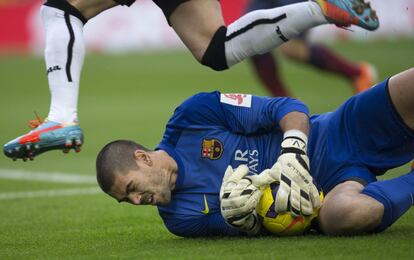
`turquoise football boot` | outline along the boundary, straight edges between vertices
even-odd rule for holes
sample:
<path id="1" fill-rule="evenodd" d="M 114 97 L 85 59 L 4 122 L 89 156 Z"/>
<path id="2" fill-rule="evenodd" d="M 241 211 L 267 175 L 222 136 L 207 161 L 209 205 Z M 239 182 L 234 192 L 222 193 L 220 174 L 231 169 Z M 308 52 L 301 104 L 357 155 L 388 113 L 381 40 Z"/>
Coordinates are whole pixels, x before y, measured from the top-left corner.
<path id="1" fill-rule="evenodd" d="M 5 144 L 3 150 L 5 155 L 15 160 L 20 159 L 24 161 L 28 159 L 33 160 L 36 155 L 52 150 L 61 150 L 65 153 L 69 152 L 70 149 L 74 149 L 77 152 L 79 152 L 83 143 L 83 132 L 78 123 L 76 122 L 66 124 L 62 124 L 55 122 L 46 120 L 35 127 L 32 131 L 13 140 Z"/>
<path id="2" fill-rule="evenodd" d="M 379 20 L 375 10 L 372 9 L 369 2 L 366 3 L 362 0 L 312 0 L 319 4 L 324 14 L 328 21 L 335 24 L 340 27 L 347 27 L 351 25 L 355 25 L 371 31 L 376 30 L 379 26 Z"/>

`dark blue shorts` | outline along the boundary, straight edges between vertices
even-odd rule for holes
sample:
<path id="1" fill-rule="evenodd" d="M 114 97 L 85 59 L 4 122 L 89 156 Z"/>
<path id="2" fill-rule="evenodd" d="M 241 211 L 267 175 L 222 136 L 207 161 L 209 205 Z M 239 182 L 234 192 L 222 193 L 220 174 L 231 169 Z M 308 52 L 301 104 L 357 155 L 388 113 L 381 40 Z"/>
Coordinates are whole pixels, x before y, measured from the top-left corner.
<path id="1" fill-rule="evenodd" d="M 366 91 L 352 97 L 334 112 L 312 117 L 312 122 L 310 150 L 311 154 L 312 174 L 317 182 L 324 190 L 328 191 L 341 182 L 351 179 L 359 179 L 367 183 L 376 181 L 376 176 L 384 174 L 388 170 L 410 162 L 414 157 L 414 132 L 402 120 L 396 111 L 391 101 L 388 90 L 388 79 Z"/>

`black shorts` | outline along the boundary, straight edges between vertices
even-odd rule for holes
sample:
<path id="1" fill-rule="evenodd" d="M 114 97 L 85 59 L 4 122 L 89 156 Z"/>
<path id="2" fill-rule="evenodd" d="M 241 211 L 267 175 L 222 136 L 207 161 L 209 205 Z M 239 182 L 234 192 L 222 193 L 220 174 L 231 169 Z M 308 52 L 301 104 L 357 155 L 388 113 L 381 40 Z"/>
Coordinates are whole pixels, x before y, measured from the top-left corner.
<path id="1" fill-rule="evenodd" d="M 130 6 L 137 0 L 113 0 L 116 2 L 120 4 L 121 5 L 125 5 Z"/>
<path id="2" fill-rule="evenodd" d="M 153 0 L 153 1 L 163 12 L 168 22 L 169 22 L 169 18 L 170 16 L 177 7 L 181 4 L 190 0 Z"/>
<path id="3" fill-rule="evenodd" d="M 163 12 L 167 20 L 168 22 L 169 20 L 169 18 L 172 13 L 180 4 L 190 0 L 153 0 L 153 1 Z M 130 6 L 136 1 L 134 0 L 113 0 L 116 2 L 120 4 L 121 5 L 125 5 Z"/>

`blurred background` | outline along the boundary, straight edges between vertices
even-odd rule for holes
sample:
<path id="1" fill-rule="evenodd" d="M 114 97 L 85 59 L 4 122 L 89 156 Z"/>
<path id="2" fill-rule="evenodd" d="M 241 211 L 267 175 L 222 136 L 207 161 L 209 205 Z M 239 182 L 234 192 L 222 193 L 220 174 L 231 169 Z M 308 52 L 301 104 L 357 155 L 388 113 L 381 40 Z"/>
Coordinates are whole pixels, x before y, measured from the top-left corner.
<path id="1" fill-rule="evenodd" d="M 187 241 L 180 242 L 164 228 L 153 206 L 135 207 L 128 205 L 120 205 L 99 190 L 95 180 L 95 158 L 100 149 L 107 143 L 115 139 L 134 139 L 151 148 L 155 147 L 162 137 L 165 125 L 176 106 L 189 96 L 201 91 L 241 92 L 262 95 L 269 94 L 254 74 L 248 62 L 243 62 L 224 72 L 216 72 L 199 64 L 186 49 L 167 23 L 161 12 L 151 0 L 138 0 L 130 7 L 116 7 L 101 14 L 87 23 L 84 29 L 87 48 L 87 54 L 82 72 L 78 114 L 85 136 L 85 144 L 81 153 L 64 154 L 59 150 L 40 155 L 30 162 L 13 161 L 0 154 L 0 258 L 75 258 L 84 257 L 101 258 L 100 252 L 107 252 L 111 257 L 122 258 L 152 257 L 155 251 L 159 257 L 186 259 L 194 255 L 208 255 L 220 248 L 225 251 L 235 246 L 231 240 L 217 244 L 212 241 L 194 242 L 198 254 L 186 254 Z M 0 145 L 30 130 L 25 123 L 35 117 L 34 111 L 42 117 L 47 117 L 50 99 L 43 56 L 44 35 L 38 12 L 42 0 L 0 0 Z M 311 30 L 309 37 L 311 42 L 324 44 L 342 56 L 354 61 L 367 61 L 376 67 L 380 81 L 414 65 L 414 0 L 372 0 L 372 5 L 377 11 L 381 24 L 379 30 L 371 33 L 352 26 L 350 31 L 327 25 Z M 333 110 L 354 93 L 349 82 L 340 77 L 286 59 L 275 50 L 278 60 L 283 65 L 280 69 L 292 95 L 306 102 L 312 113 L 321 113 Z M 320 237 L 294 241 L 302 248 L 313 248 L 309 252 L 317 253 L 319 248 L 324 250 L 326 258 L 341 256 L 338 251 L 347 256 L 346 248 L 352 249 L 349 255 L 367 252 L 382 258 L 391 252 L 400 254 L 404 258 L 413 253 L 413 249 L 407 241 L 414 239 L 414 213 L 411 209 L 390 231 L 393 239 L 386 236 L 370 237 L 371 246 L 365 247 L 365 238 L 345 239 L 327 246 L 328 241 Z M 246 257 L 266 256 L 271 246 L 280 252 L 289 252 L 294 258 L 304 257 L 286 249 L 290 240 L 277 246 L 273 240 L 240 240 L 237 244 Z M 240 17 L 248 0 L 221 0 L 227 24 Z M 408 171 L 410 166 L 406 165 L 384 176 L 388 178 Z M 252 243 L 256 249 L 250 250 Z M 167 250 L 159 250 L 160 245 Z"/>
<path id="2" fill-rule="evenodd" d="M 119 6 L 99 15 L 88 23 L 85 27 L 86 44 L 90 51 L 101 52 L 112 52 L 121 53 L 126 52 L 145 51 L 157 49 L 169 50 L 184 48 L 179 39 L 165 21 L 161 11 L 151 0 L 139 0 L 129 8 Z M 38 8 L 43 0 L 0 0 L 0 52 L 5 53 L 42 53 L 44 44 L 43 31 L 38 12 Z M 379 0 L 371 0 L 372 4 L 375 8 L 380 18 L 381 26 L 379 30 L 369 33 L 358 28 L 353 28 L 353 32 L 339 30 L 332 26 L 322 26 L 312 31 L 312 40 L 319 41 L 353 40 L 360 41 L 387 40 L 399 38 L 412 38 L 414 34 L 414 0 L 394 0 L 391 5 L 389 1 Z M 224 19 L 228 23 L 238 18 L 243 12 L 249 0 L 222 0 Z"/>

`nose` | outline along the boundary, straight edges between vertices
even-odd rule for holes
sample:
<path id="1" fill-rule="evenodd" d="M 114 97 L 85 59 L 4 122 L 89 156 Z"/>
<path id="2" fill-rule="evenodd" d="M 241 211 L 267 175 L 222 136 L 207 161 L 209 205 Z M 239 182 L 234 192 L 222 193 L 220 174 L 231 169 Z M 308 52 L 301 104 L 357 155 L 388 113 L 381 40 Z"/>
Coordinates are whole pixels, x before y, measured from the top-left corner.
<path id="1" fill-rule="evenodd" d="M 135 205 L 139 205 L 141 204 L 141 200 L 142 196 L 137 194 L 131 194 L 129 198 L 130 202 Z"/>

